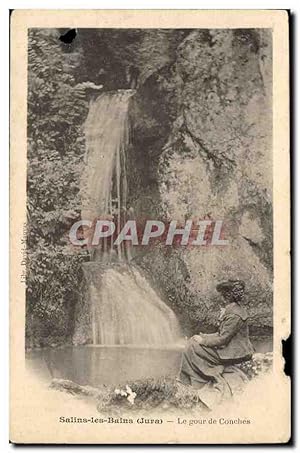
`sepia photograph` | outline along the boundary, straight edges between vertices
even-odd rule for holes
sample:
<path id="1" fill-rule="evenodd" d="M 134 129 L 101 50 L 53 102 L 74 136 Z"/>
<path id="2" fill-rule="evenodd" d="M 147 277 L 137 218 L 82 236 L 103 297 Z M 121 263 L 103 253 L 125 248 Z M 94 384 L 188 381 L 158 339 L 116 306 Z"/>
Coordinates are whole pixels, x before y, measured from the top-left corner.
<path id="1" fill-rule="evenodd" d="M 11 354 L 16 346 L 22 361 L 12 367 L 14 387 L 20 388 L 21 372 L 28 380 L 24 394 L 25 407 L 41 414 L 43 430 L 34 425 L 21 431 L 14 419 L 12 442 L 83 443 L 281 443 L 290 440 L 289 379 L 284 375 L 280 341 L 289 333 L 289 292 L 280 282 L 289 273 L 289 261 L 280 262 L 290 244 L 274 231 L 283 224 L 279 214 L 289 213 L 288 198 L 289 158 L 285 138 L 280 146 L 275 133 L 288 134 L 288 95 L 273 78 L 282 57 L 272 23 L 278 21 L 288 38 L 287 15 L 278 11 L 273 22 L 265 15 L 250 16 L 250 25 L 244 25 L 237 11 L 226 14 L 235 24 L 219 26 L 211 21 L 199 26 L 173 13 L 176 23 L 159 21 L 153 12 L 148 12 L 149 20 L 139 26 L 139 18 L 123 12 L 118 22 L 111 11 L 94 26 L 88 15 L 84 24 L 76 13 L 56 22 L 50 12 L 41 12 L 31 26 L 29 10 L 13 15 L 15 30 L 24 16 L 27 40 L 22 45 L 26 75 L 21 91 L 17 66 L 12 65 L 13 122 L 21 104 L 24 127 L 22 147 L 13 131 L 12 190 L 13 216 L 19 216 L 16 277 L 20 285 L 18 297 L 10 302 L 24 307 L 23 315 L 13 309 L 11 335 L 19 335 L 11 343 Z M 280 403 L 283 409 L 270 430 L 261 425 L 260 417 L 271 418 Z M 20 400 L 12 393 L 14 413 L 19 413 Z M 283 63 L 282 86 L 288 83 L 288 69 Z M 273 390 L 281 385 L 281 404 Z M 16 34 L 12 43 L 16 48 L 20 40 Z M 49 430 L 45 413 L 52 419 Z M 281 50 L 288 59 L 288 47 Z"/>

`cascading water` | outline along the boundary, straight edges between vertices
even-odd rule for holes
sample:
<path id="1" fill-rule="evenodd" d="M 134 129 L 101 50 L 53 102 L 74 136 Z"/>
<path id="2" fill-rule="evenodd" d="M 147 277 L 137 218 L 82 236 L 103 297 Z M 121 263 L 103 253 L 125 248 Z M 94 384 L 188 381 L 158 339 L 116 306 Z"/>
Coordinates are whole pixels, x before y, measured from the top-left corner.
<path id="1" fill-rule="evenodd" d="M 103 243 L 100 249 L 91 252 L 92 261 L 86 264 L 84 269 L 87 282 L 91 311 L 93 344 L 118 345 L 123 344 L 144 345 L 173 344 L 179 337 L 179 326 L 173 311 L 160 299 L 140 270 L 130 264 L 130 250 L 122 245 L 116 249 L 111 244 Z M 113 217 L 119 227 L 126 216 L 126 198 L 127 192 L 126 169 L 126 151 L 129 141 L 128 106 L 134 90 L 119 90 L 115 92 L 104 93 L 91 103 L 85 126 L 86 146 L 86 165 L 81 184 L 82 206 L 82 219 L 93 221 L 97 218 Z"/>
<path id="2" fill-rule="evenodd" d="M 120 90 L 103 94 L 91 103 L 88 116 L 85 125 L 86 151 L 85 170 L 82 177 L 81 186 L 82 210 L 81 219 L 93 221 L 100 217 L 114 217 L 119 228 L 126 209 L 126 201 L 127 189 L 125 151 L 128 145 L 129 138 L 128 109 L 129 101 L 135 90 Z M 100 259 L 112 257 L 112 250 L 103 249 L 100 254 Z M 117 250 L 119 261 L 124 255 L 121 245 Z M 104 243 L 104 247 L 108 246 Z"/>

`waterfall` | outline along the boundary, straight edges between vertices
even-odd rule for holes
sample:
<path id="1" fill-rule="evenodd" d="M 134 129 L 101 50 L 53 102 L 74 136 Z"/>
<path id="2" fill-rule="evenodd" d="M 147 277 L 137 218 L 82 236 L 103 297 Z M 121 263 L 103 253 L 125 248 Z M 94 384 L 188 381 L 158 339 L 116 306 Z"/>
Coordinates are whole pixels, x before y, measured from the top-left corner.
<path id="1" fill-rule="evenodd" d="M 175 343 L 179 336 L 179 328 L 177 320 L 172 310 L 161 300 L 140 270 L 129 264 L 115 265 L 98 271 L 94 269 L 92 271 L 88 268 L 94 264 L 90 263 L 85 268 L 85 273 L 90 273 L 87 278 L 89 282 L 89 295 L 91 303 L 92 317 L 92 334 L 93 344 L 115 345 L 119 344 L 152 345 L 163 345 Z"/>
<path id="2" fill-rule="evenodd" d="M 115 218 L 119 231 L 126 209 L 127 182 L 126 175 L 126 157 L 125 152 L 129 142 L 128 109 L 129 101 L 135 90 L 117 90 L 119 91 L 105 93 L 101 95 L 91 103 L 88 116 L 85 125 L 86 149 L 85 166 L 81 182 L 82 219 L 93 221 L 97 218 Z M 121 259 L 124 254 L 124 245 L 117 247 L 118 258 Z M 109 251 L 101 249 L 100 257 L 112 257 Z M 103 242 L 102 246 L 107 248 L 107 243 Z"/>
<path id="3" fill-rule="evenodd" d="M 173 344 L 179 337 L 179 326 L 173 311 L 161 300 L 141 271 L 130 263 L 130 250 L 121 245 L 115 250 L 111 243 L 103 243 L 99 249 L 91 251 L 92 261 L 83 266 L 87 283 L 92 329 L 92 338 L 93 344 L 115 345 L 122 344 L 144 345 Z M 135 90 L 119 90 L 115 92 L 104 93 L 92 102 L 85 125 L 86 148 L 85 167 L 81 181 L 82 219 L 93 221 L 97 218 L 113 217 L 119 228 L 126 215 L 127 190 L 126 167 L 126 152 L 129 142 L 129 132 L 128 109 L 130 100 Z"/>

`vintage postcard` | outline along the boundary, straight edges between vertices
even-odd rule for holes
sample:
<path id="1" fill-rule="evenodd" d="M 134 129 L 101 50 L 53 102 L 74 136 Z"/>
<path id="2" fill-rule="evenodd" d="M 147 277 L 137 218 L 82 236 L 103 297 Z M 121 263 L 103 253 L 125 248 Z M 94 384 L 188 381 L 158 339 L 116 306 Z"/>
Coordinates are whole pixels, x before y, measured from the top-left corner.
<path id="1" fill-rule="evenodd" d="M 291 436 L 290 379 L 285 373 L 281 342 L 290 336 L 290 280 L 289 111 L 289 50 L 288 13 L 280 10 L 223 11 L 177 10 L 14 10 L 11 16 L 11 229 L 10 372 L 10 441 L 16 443 L 129 444 L 230 444 L 287 443 Z"/>

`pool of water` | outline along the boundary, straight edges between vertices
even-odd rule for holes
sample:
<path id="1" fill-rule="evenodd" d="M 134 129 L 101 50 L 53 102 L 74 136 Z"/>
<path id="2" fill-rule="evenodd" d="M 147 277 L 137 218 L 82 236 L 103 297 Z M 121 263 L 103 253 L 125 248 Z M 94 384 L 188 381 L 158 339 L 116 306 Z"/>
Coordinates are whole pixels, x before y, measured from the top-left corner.
<path id="1" fill-rule="evenodd" d="M 43 379 L 50 380 L 54 378 L 67 379 L 82 385 L 90 385 L 96 387 L 102 384 L 120 384 L 135 380 L 146 378 L 156 378 L 166 376 L 175 376 L 179 371 L 184 343 L 168 347 L 164 346 L 160 347 L 134 346 L 130 345 L 124 346 L 67 346 L 53 349 L 49 348 L 27 352 L 27 366 Z M 267 352 L 272 350 L 272 338 L 261 341 L 252 341 L 257 352 Z"/>
<path id="2" fill-rule="evenodd" d="M 37 351 L 33 351 L 27 354 L 27 365 L 36 371 L 41 377 L 50 379 L 57 378 L 71 380 L 81 385 L 89 385 L 97 387 L 102 384 L 120 384 L 139 379 L 154 377 L 160 377 L 170 375 L 176 375 L 180 367 L 181 360 L 182 346 L 167 348 L 158 348 L 123 346 L 70 346 L 56 349 L 45 349 Z"/>

